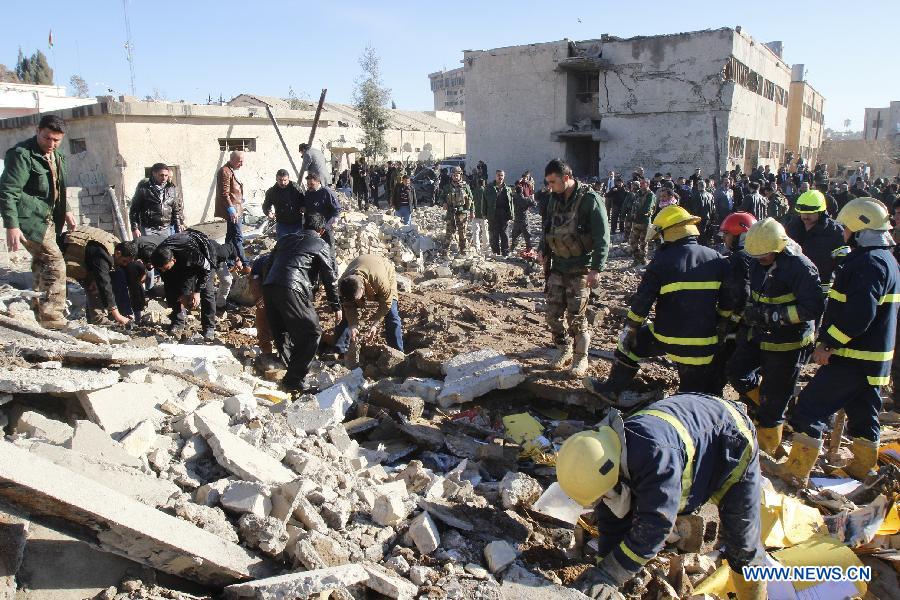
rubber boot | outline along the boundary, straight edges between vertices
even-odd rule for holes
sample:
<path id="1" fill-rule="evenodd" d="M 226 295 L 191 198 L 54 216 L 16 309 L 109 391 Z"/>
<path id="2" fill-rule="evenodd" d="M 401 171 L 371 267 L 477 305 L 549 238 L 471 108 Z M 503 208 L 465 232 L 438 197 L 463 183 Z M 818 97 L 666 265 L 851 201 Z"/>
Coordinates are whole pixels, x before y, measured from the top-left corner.
<path id="1" fill-rule="evenodd" d="M 761 406 L 760 391 L 760 387 L 758 386 L 741 395 L 748 400 L 757 407 Z"/>
<path id="2" fill-rule="evenodd" d="M 614 406 L 620 406 L 620 397 L 622 393 L 637 374 L 639 367 L 630 365 L 618 360 L 614 362 L 609 377 L 603 382 L 596 378 L 586 377 L 583 381 L 583 385 L 587 391 L 599 397 L 605 402 Z"/>
<path id="3" fill-rule="evenodd" d="M 737 600 L 766 600 L 767 596 L 767 587 L 765 581 L 748 581 L 740 574 L 732 570 L 731 573 L 731 580 L 736 592 Z"/>
<path id="4" fill-rule="evenodd" d="M 773 427 L 758 427 L 756 431 L 757 433 L 757 438 L 760 450 L 771 456 L 774 456 L 782 441 L 782 437 L 783 423 Z"/>
<path id="5" fill-rule="evenodd" d="M 564 368 L 570 364 L 573 358 L 573 347 L 571 339 L 566 341 L 566 342 L 557 346 L 557 350 L 550 364 L 551 369 L 560 369 Z"/>
<path id="6" fill-rule="evenodd" d="M 572 373 L 577 377 L 584 377 L 587 373 L 589 365 L 587 354 L 590 343 L 590 333 L 583 333 L 575 337 L 574 342 L 574 349 L 572 369 Z"/>
<path id="7" fill-rule="evenodd" d="M 865 439 L 865 438 L 858 437 L 853 439 L 852 448 L 853 458 L 843 469 L 849 476 L 864 482 L 867 476 L 875 472 L 877 465 L 878 442 Z"/>
<path id="8" fill-rule="evenodd" d="M 791 451 L 786 461 L 775 465 L 773 474 L 784 481 L 803 487 L 807 486 L 810 473 L 815 465 L 823 445 L 823 440 L 798 432 L 793 435 Z"/>

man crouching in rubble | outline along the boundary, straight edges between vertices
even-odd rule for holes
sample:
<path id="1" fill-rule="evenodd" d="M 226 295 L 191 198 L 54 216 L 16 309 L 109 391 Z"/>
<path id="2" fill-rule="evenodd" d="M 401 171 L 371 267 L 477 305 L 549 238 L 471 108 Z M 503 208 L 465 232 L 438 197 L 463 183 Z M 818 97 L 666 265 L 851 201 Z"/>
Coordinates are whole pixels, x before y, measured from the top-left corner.
<path id="1" fill-rule="evenodd" d="M 200 306 L 201 312 L 202 335 L 206 341 L 214 341 L 216 317 L 215 311 L 216 289 L 213 276 L 216 259 L 216 252 L 207 236 L 199 231 L 188 230 L 168 237 L 156 247 L 151 256 L 152 265 L 161 272 L 164 285 L 166 301 L 171 309 L 169 334 L 178 339 L 184 334 L 185 320 L 185 310 L 190 311 Z"/>
<path id="2" fill-rule="evenodd" d="M 320 213 L 307 213 L 305 221 L 305 232 L 286 234 L 278 240 L 272 253 L 268 272 L 263 282 L 263 293 L 269 325 L 275 346 L 287 370 L 281 384 L 284 390 L 291 393 L 305 391 L 303 382 L 318 348 L 322 330 L 313 302 L 313 281 L 321 281 L 324 285 L 328 303 L 339 322 L 342 318 L 335 282 L 336 278 L 330 246 L 321 237 L 325 230 L 325 221 Z"/>
<path id="3" fill-rule="evenodd" d="M 765 581 L 746 581 L 742 575 L 743 566 L 764 564 L 766 554 L 761 544 L 759 451 L 752 423 L 740 405 L 712 396 L 696 394 L 678 394 L 652 404 L 624 420 L 614 408 L 595 430 L 575 434 L 564 443 L 555 459 L 559 487 L 583 507 L 594 507 L 600 534 L 596 567 L 589 568 L 573 584 L 592 598 L 610 600 L 624 598 L 618 590 L 661 550 L 679 515 L 691 513 L 709 501 L 718 504 L 724 555 L 729 565 L 738 600 L 762 600 L 767 597 Z"/>

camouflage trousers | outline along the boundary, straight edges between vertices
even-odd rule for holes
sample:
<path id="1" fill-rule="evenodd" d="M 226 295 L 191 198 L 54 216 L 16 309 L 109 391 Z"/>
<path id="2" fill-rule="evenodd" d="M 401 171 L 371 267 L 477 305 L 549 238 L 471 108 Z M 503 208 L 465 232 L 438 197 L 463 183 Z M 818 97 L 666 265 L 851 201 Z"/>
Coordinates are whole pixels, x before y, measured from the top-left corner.
<path id="1" fill-rule="evenodd" d="M 587 276 L 586 272 L 566 273 L 552 271 L 547 281 L 547 320 L 555 345 L 561 345 L 567 343 L 570 337 L 578 339 L 587 336 L 589 332 L 587 324 L 586 311 L 591 291 L 586 282 Z"/>
<path id="2" fill-rule="evenodd" d="M 38 292 L 46 292 L 46 297 L 34 300 L 34 307 L 39 322 L 43 325 L 49 327 L 62 327 L 65 323 L 64 313 L 66 306 L 66 268 L 63 255 L 56 242 L 54 225 L 49 223 L 43 239 L 40 243 L 29 240 L 25 240 L 25 247 L 32 257 L 33 289 Z"/>
<path id="3" fill-rule="evenodd" d="M 460 253 L 464 253 L 467 248 L 467 237 L 468 213 L 452 213 L 447 216 L 446 236 L 447 236 L 448 251 L 454 237 L 454 235 L 457 239 Z"/>
<path id="4" fill-rule="evenodd" d="M 639 223 L 635 222 L 632 226 L 629 238 L 629 245 L 632 251 L 633 256 L 635 260 L 642 262 L 646 262 L 647 248 L 646 235 L 648 228 L 647 223 Z"/>

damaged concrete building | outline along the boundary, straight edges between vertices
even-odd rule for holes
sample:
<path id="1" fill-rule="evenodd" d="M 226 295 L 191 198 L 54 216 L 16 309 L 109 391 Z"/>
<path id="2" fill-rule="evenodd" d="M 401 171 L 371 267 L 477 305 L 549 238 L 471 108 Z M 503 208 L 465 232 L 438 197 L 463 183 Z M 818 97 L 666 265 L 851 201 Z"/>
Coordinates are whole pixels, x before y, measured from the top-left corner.
<path id="1" fill-rule="evenodd" d="M 738 167 L 746 171 L 761 163 L 776 167 L 782 162 L 789 144 L 788 133 L 792 110 L 799 110 L 797 131 L 810 132 L 815 121 L 819 134 L 813 142 L 797 133 L 797 147 L 817 148 L 821 138 L 822 96 L 791 103 L 794 91 L 791 67 L 781 58 L 781 43 L 761 44 L 738 27 L 664 35 L 623 38 L 605 34 L 598 39 L 579 41 L 564 40 L 487 50 L 469 50 L 462 53 L 467 92 L 466 125 L 469 161 L 482 160 L 517 175 L 526 169 L 539 171 L 550 157 L 566 157 L 579 176 L 593 176 L 611 170 L 628 172 L 641 165 L 651 174 L 657 171 L 685 174 L 700 166 L 708 174 Z"/>
<path id="2" fill-rule="evenodd" d="M 276 170 L 286 168 L 296 178 L 266 108 L 270 109 L 298 168 L 302 164 L 297 145 L 308 140 L 315 116 L 315 106 L 294 110 L 286 100 L 242 93 L 225 106 L 141 101 L 127 97 L 101 97 L 99 103 L 57 111 L 67 122 L 68 132 L 62 146 L 68 160 L 69 202 L 80 222 L 115 231 L 112 196 L 124 215 L 138 181 L 149 176 L 150 166 L 161 161 L 169 166 L 174 182 L 183 194 L 186 220 L 190 224 L 212 219 L 215 197 L 215 174 L 233 149 L 247 152 L 241 172 L 245 198 L 251 204 L 261 205 L 266 190 L 274 184 Z M 391 110 L 391 126 L 386 132 L 389 152 L 385 159 L 402 161 L 435 160 L 465 152 L 465 132 L 456 113 Z M 362 147 L 362 132 L 355 110 L 349 105 L 325 103 L 314 142 L 337 167 L 346 169 Z M 39 114 L 0 120 L 0 147 L 3 151 L 34 134 Z"/>

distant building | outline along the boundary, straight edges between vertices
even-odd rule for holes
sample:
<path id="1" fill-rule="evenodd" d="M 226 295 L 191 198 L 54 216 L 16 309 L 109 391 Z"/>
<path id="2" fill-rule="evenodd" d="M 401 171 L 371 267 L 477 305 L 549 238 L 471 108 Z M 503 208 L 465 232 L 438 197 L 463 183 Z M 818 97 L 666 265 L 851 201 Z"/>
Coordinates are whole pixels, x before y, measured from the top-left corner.
<path id="1" fill-rule="evenodd" d="M 4 118 L 22 116 L 98 103 L 96 98 L 82 98 L 67 96 L 65 86 L 12 83 L 0 82 L 0 119 Z"/>
<path id="2" fill-rule="evenodd" d="M 815 165 L 818 159 L 818 153 L 824 137 L 824 98 L 805 79 L 805 69 L 803 64 L 795 64 L 792 69 L 792 80 L 790 86 L 788 120 L 785 146 L 796 157 L 802 157 L 807 165 Z"/>
<path id="3" fill-rule="evenodd" d="M 431 89 L 434 95 L 434 110 L 457 112 L 465 117 L 465 80 L 464 69 L 461 67 L 447 71 L 442 71 L 429 74 Z"/>
<path id="4" fill-rule="evenodd" d="M 900 101 L 892 101 L 888 107 L 880 108 L 865 108 L 864 131 L 864 140 L 871 141 L 888 139 L 900 145 Z"/>
<path id="5" fill-rule="evenodd" d="M 780 44 L 760 44 L 737 27 L 666 35 L 619 38 L 608 34 L 594 40 L 549 42 L 463 53 L 466 99 L 467 159 L 472 163 L 482 160 L 517 175 L 527 169 L 540 173 L 550 157 L 566 157 L 579 176 L 593 176 L 611 170 L 629 173 L 640 165 L 651 175 L 655 172 L 685 174 L 700 166 L 707 174 L 739 167 L 746 172 L 761 163 L 775 168 L 784 161 L 790 109 L 791 69 L 779 56 Z M 813 130 L 814 116 L 804 115 L 801 102 L 800 132 Z M 821 115 L 821 102 L 813 102 Z"/>

